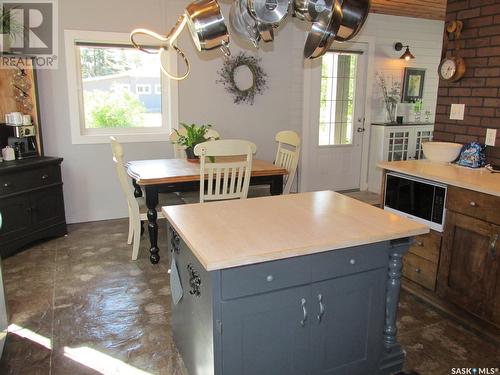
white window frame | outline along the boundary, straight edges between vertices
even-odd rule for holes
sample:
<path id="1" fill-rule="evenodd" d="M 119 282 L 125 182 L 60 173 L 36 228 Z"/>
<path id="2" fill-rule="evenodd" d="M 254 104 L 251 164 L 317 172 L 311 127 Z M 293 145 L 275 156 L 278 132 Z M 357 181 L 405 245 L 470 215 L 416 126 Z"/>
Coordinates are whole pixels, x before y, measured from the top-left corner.
<path id="1" fill-rule="evenodd" d="M 135 88 L 137 89 L 135 90 L 137 95 L 151 95 L 151 84 L 136 84 Z M 142 89 L 142 92 L 140 92 L 140 89 Z"/>
<path id="2" fill-rule="evenodd" d="M 67 76 L 67 80 L 70 115 L 70 123 L 72 144 L 94 144 L 109 143 L 109 136 L 119 136 L 120 141 L 124 143 L 141 142 L 168 141 L 168 136 L 171 130 L 177 126 L 178 122 L 178 82 L 169 78 L 160 73 L 162 98 L 162 127 L 156 128 L 129 128 L 119 129 L 115 128 L 103 129 L 86 129 L 83 110 L 83 87 L 81 75 L 79 56 L 79 50 L 76 45 L 77 42 L 106 43 L 130 45 L 130 37 L 128 33 L 120 33 L 93 31 L 71 30 L 64 30 Z M 171 53 L 168 58 L 169 70 L 176 74 L 177 70 L 177 54 Z"/>

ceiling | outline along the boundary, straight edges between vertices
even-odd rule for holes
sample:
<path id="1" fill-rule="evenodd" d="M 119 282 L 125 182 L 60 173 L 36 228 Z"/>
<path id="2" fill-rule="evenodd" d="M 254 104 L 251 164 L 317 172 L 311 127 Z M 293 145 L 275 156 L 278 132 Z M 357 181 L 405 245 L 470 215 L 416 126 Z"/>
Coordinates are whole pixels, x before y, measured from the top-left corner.
<path id="1" fill-rule="evenodd" d="M 383 14 L 421 18 L 440 20 L 445 20 L 447 0 L 372 0 L 372 3 L 370 12 Z"/>

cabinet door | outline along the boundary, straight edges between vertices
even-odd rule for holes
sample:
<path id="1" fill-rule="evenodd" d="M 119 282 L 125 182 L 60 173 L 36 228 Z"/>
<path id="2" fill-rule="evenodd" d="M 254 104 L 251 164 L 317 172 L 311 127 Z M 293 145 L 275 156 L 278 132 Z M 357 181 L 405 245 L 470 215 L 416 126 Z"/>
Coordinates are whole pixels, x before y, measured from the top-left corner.
<path id="1" fill-rule="evenodd" d="M 388 145 L 387 150 L 386 160 L 391 161 L 396 161 L 407 160 L 409 150 L 410 130 L 401 128 L 392 128 L 388 132 L 386 141 Z"/>
<path id="2" fill-rule="evenodd" d="M 425 127 L 417 127 L 415 131 L 415 138 L 411 141 L 414 143 L 415 151 L 411 158 L 413 158 L 417 160 L 425 158 L 423 152 L 423 150 L 422 143 L 432 141 L 433 137 L 433 130 L 429 128 Z"/>
<path id="3" fill-rule="evenodd" d="M 63 199 L 62 186 L 45 189 L 35 192 L 31 196 L 31 201 L 33 213 L 33 228 L 35 229 L 48 227 L 59 223 L 65 221 L 64 203 Z"/>
<path id="4" fill-rule="evenodd" d="M 366 272 L 313 284 L 312 291 L 312 298 L 316 305 L 314 313 L 311 318 L 312 330 L 312 348 L 311 361 L 315 368 L 314 374 L 359 375 L 374 373 L 373 369 L 377 368 L 383 344 L 383 335 L 385 307 L 385 290 L 387 275 L 386 268 Z"/>
<path id="5" fill-rule="evenodd" d="M 31 208 L 29 195 L 22 195 L 11 198 L 0 199 L 0 211 L 3 217 L 3 226 L 0 230 L 0 241 L 4 242 L 21 237 L 29 232 L 31 224 Z"/>
<path id="6" fill-rule="evenodd" d="M 286 289 L 278 291 L 229 301 L 222 303 L 222 336 L 223 374 L 230 375 L 236 374 L 241 375 L 289 375 L 296 374 L 307 375 L 311 373 L 309 369 L 310 331 L 310 325 L 313 317 L 310 311 L 312 303 L 309 298 L 310 286 L 305 286 Z M 304 308 L 307 313 L 307 318 L 304 322 Z M 302 298 L 307 302 L 302 307 Z"/>
<path id="7" fill-rule="evenodd" d="M 499 269 L 498 254 L 500 250 L 499 245 L 500 227 L 487 222 L 457 213 L 449 210 L 447 214 L 438 277 L 438 294 L 447 300 L 458 305 L 472 313 L 491 320 L 494 297 L 498 294 L 496 279 Z"/>

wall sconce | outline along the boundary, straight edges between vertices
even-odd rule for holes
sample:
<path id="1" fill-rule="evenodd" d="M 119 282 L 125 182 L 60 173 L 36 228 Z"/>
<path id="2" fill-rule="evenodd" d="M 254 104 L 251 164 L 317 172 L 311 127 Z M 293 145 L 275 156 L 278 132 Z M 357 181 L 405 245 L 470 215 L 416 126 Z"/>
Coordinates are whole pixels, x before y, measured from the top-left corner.
<path id="1" fill-rule="evenodd" d="M 409 45 L 404 45 L 400 42 L 396 42 L 398 43 L 395 43 L 394 48 L 396 51 L 400 51 L 404 48 L 402 47 L 406 47 L 406 48 L 405 52 L 401 55 L 400 59 L 404 59 L 406 61 L 410 61 L 408 60 L 413 59 L 416 57 L 410 52 L 409 47 Z"/>

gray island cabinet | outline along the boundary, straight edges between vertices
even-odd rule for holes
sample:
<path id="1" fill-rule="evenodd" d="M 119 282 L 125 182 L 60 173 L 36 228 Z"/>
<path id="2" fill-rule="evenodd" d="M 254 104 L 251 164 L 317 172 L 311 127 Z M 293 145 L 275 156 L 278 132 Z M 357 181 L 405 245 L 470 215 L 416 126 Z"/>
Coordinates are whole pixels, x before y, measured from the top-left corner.
<path id="1" fill-rule="evenodd" d="M 404 353 L 396 340 L 396 316 L 403 254 L 407 251 L 410 237 L 428 232 L 428 228 L 333 192 L 316 192 L 227 202 L 166 207 L 164 211 L 169 221 L 169 250 L 171 259 L 172 325 L 174 340 L 190 374 L 258 375 L 321 374 L 391 374 L 403 369 Z"/>

